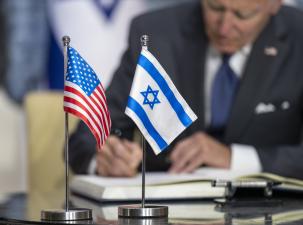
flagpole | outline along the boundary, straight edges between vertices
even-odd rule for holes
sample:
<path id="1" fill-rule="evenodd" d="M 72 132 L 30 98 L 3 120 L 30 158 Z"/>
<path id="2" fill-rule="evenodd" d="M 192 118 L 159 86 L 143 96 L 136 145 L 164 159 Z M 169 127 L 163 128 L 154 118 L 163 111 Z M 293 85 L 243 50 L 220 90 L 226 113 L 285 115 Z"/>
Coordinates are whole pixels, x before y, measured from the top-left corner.
<path id="1" fill-rule="evenodd" d="M 135 219 L 134 223 L 136 223 L 141 222 L 138 220 L 142 220 L 142 224 L 147 222 L 148 223 L 152 223 L 154 218 L 164 218 L 166 222 L 164 223 L 167 223 L 168 211 L 168 207 L 164 206 L 145 204 L 145 188 L 146 160 L 146 141 L 143 134 L 141 132 L 141 136 L 142 156 L 142 172 L 141 170 L 142 176 L 142 197 L 141 204 L 120 206 L 118 208 L 118 216 L 122 218 L 131 218 Z M 148 46 L 149 36 L 147 35 L 142 35 L 140 39 L 141 43 L 142 49 L 148 51 Z M 144 221 L 147 217 L 150 220 Z M 156 220 L 155 223 L 157 223 Z"/>
<path id="2" fill-rule="evenodd" d="M 65 155 L 65 209 L 68 213 L 69 209 L 69 166 L 69 146 L 68 142 L 69 138 L 69 134 L 68 127 L 69 129 L 68 118 L 68 114 L 69 113 L 65 112 L 65 149 L 64 147 Z M 64 82 L 66 77 L 65 77 L 67 73 L 67 59 L 68 61 L 67 54 L 67 49 L 69 46 L 70 41 L 70 37 L 69 36 L 65 36 L 62 38 L 64 49 L 63 48 L 64 58 Z"/>
<path id="3" fill-rule="evenodd" d="M 142 133 L 141 135 L 141 144 L 143 153 L 142 156 L 142 208 L 145 208 L 145 182 L 146 164 L 146 150 L 145 139 Z M 149 39 L 148 35 L 143 35 L 141 38 L 141 45 L 143 49 L 148 50 L 148 43 Z"/>
<path id="4" fill-rule="evenodd" d="M 69 117 L 67 112 L 65 112 L 65 142 L 64 146 L 65 162 L 65 210 L 57 209 L 49 209 L 41 211 L 41 221 L 75 221 L 79 220 L 83 221 L 88 220 L 92 220 L 92 210 L 84 208 L 76 209 L 69 209 L 69 201 L 70 203 L 69 197 L 70 193 L 69 192 L 69 153 L 68 155 L 69 147 L 69 132 L 68 130 L 69 126 L 68 121 Z M 70 37 L 65 35 L 62 39 L 64 48 L 63 50 L 64 60 L 64 81 L 65 83 L 67 73 L 68 59 L 68 49 L 70 41 Z"/>
<path id="5" fill-rule="evenodd" d="M 143 153 L 142 160 L 142 208 L 145 208 L 145 180 L 146 164 L 146 150 L 145 139 L 143 135 L 141 133 L 141 144 Z"/>

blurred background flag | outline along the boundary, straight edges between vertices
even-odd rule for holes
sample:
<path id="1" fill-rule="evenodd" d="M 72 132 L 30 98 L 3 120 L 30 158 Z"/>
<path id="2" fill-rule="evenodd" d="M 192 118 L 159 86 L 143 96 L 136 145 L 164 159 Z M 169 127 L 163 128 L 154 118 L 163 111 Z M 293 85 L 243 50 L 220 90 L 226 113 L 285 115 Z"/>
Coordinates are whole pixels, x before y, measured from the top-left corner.
<path id="1" fill-rule="evenodd" d="M 154 56 L 149 51 L 142 49 L 138 62 L 130 94 L 125 112 L 136 124 L 153 149 L 156 154 L 158 154 L 162 151 L 185 129 L 195 121 L 197 117 L 180 94 L 174 85 L 166 72 Z"/>
<path id="2" fill-rule="evenodd" d="M 102 86 L 106 88 L 110 82 L 113 74 L 119 64 L 121 56 L 127 46 L 127 36 L 131 19 L 137 15 L 150 10 L 175 4 L 188 0 L 96 0 L 48 0 L 47 5 L 48 17 L 51 30 L 49 59 L 47 75 L 48 73 L 49 88 L 54 89 L 63 89 L 64 83 L 61 75 L 63 66 L 63 56 L 61 42 L 61 37 L 67 34 L 73 38 L 73 44 L 82 55 L 90 64 L 94 68 L 97 75 L 102 74 Z M 94 34 L 90 33 L 93 29 Z"/>
<path id="3" fill-rule="evenodd" d="M 50 55 L 48 74 L 49 80 L 49 87 L 52 89 L 63 89 L 63 76 L 60 75 L 63 67 L 63 57 L 61 45 L 61 37 L 68 33 L 73 39 L 73 44 L 82 55 L 90 64 L 94 68 L 97 75 L 102 75 L 102 85 L 106 88 L 110 82 L 112 75 L 119 64 L 120 58 L 127 44 L 127 33 L 130 21 L 134 16 L 146 11 L 148 7 L 145 0 L 54 0 L 48 0 L 48 7 L 49 21 L 51 26 Z M 93 29 L 94 34 L 90 33 Z"/>
<path id="4" fill-rule="evenodd" d="M 110 132 L 111 122 L 103 87 L 95 72 L 80 55 L 76 50 L 71 47 L 68 47 L 68 60 L 67 71 L 64 90 L 64 110 L 82 119 L 90 129 L 97 141 L 99 148 L 103 145 Z"/>

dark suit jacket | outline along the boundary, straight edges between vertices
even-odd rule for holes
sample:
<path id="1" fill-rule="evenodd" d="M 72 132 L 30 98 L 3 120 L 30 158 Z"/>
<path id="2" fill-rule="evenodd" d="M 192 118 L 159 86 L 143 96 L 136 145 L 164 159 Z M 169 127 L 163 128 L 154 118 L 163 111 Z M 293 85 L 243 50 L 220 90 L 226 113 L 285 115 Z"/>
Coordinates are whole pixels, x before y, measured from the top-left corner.
<path id="1" fill-rule="evenodd" d="M 1 34 L 0 43 L 0 89 L 2 86 L 6 86 L 4 84 L 5 80 L 5 76 L 7 61 L 7 55 L 6 42 L 7 38 L 6 31 L 6 23 L 4 13 L 4 9 L 3 5 L 4 5 L 3 1 L 0 1 L 0 30 Z"/>
<path id="2" fill-rule="evenodd" d="M 277 15 L 273 17 L 255 42 L 248 60 L 223 138 L 225 144 L 240 143 L 254 146 L 257 150 L 264 171 L 276 173 L 282 175 L 303 178 L 303 148 L 301 144 L 303 91 L 303 15 L 297 10 L 287 7 L 283 7 Z M 167 71 L 180 93 L 198 116 L 198 120 L 181 134 L 171 146 L 179 140 L 196 132 L 206 130 L 204 118 L 204 68 L 206 51 L 208 44 L 208 40 L 204 30 L 203 18 L 200 3 L 195 2 L 146 14 L 135 19 L 131 25 L 128 50 L 123 55 L 121 63 L 114 76 L 111 84 L 107 92 L 107 97 L 114 128 L 121 129 L 126 138 L 130 138 L 135 125 L 124 113 L 136 65 L 137 59 L 141 49 L 140 44 L 140 35 L 147 34 L 150 38 L 149 49 Z M 80 123 L 78 130 L 71 138 L 70 143 L 71 166 L 77 172 L 84 173 L 87 165 L 95 150 L 95 142 L 92 136 L 84 124 Z M 155 157 L 153 152 L 148 150 L 147 163 L 147 169 L 154 170 L 165 170 L 168 166 L 165 161 L 170 149 Z M 262 103 L 274 105 L 275 111 L 270 112 L 256 113 L 256 107 Z M 277 54 L 272 54 L 274 48 Z"/>

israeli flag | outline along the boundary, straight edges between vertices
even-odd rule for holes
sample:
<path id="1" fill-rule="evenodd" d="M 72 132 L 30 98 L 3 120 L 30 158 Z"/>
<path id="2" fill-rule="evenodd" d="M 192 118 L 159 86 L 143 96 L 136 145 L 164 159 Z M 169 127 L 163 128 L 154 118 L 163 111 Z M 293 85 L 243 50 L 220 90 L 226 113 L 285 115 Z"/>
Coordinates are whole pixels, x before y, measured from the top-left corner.
<path id="1" fill-rule="evenodd" d="M 153 149 L 156 155 L 162 151 L 185 129 L 195 121 L 197 117 L 180 94 L 174 85 L 166 72 L 154 56 L 147 50 L 143 48 L 140 55 L 136 69 L 134 78 L 125 113 L 134 121 L 142 133 Z"/>

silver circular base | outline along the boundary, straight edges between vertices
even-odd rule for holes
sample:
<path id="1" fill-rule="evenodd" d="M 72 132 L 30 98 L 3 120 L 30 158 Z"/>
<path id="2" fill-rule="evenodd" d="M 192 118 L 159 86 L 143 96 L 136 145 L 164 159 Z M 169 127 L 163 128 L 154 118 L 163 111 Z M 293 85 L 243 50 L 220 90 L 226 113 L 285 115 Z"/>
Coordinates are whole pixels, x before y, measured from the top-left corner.
<path id="1" fill-rule="evenodd" d="M 118 224 L 121 225 L 168 225 L 168 217 L 149 218 L 137 218 L 123 217 L 119 217 L 118 220 Z"/>
<path id="2" fill-rule="evenodd" d="M 85 220 L 91 220 L 92 218 L 92 210 L 90 209 L 81 208 L 77 209 L 70 209 L 67 211 L 66 211 L 62 209 L 46 210 L 42 210 L 41 213 L 41 220 L 54 221 L 66 221 Z"/>
<path id="3" fill-rule="evenodd" d="M 119 206 L 118 211 L 118 216 L 120 217 L 139 218 L 147 218 L 164 217 L 168 217 L 168 208 L 167 206 L 147 205 L 146 204 L 144 208 L 142 208 L 142 205 L 127 205 L 123 206 Z"/>

